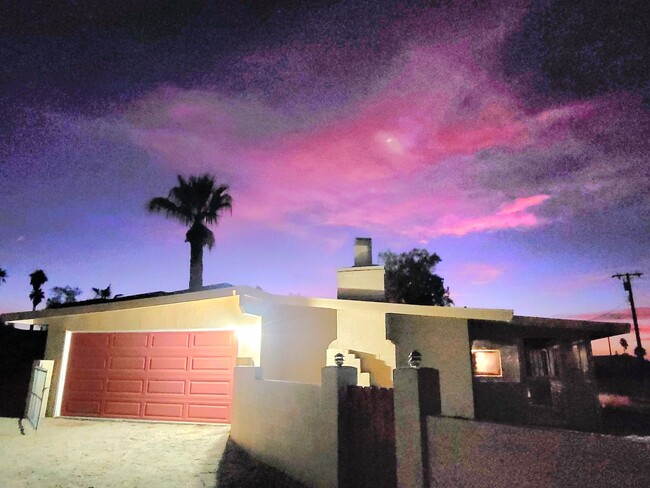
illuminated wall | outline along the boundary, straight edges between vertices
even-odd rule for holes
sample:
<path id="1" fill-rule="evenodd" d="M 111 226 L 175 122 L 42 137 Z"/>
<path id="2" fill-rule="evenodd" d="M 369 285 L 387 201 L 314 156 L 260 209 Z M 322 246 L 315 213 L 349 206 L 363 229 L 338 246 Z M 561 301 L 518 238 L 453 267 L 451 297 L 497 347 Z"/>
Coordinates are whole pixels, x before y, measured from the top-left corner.
<path id="1" fill-rule="evenodd" d="M 388 338 L 394 342 L 396 347 L 397 367 L 408 367 L 408 354 L 415 349 L 422 354 L 422 366 L 438 369 L 440 377 L 442 415 L 474 418 L 474 405 L 470 349 L 467 319 L 438 317 L 412 316 L 393 314 L 387 314 Z"/>
<path id="2" fill-rule="evenodd" d="M 238 339 L 238 360 L 259 365 L 260 359 L 261 321 L 259 317 L 242 313 L 239 306 L 239 296 L 228 296 L 224 297 L 142 307 L 102 311 L 94 313 L 78 313 L 71 315 L 48 317 L 34 319 L 35 323 L 49 325 L 45 355 L 45 359 L 55 361 L 51 389 L 48 404 L 47 415 L 55 415 L 55 402 L 63 385 L 64 379 L 61 375 L 66 341 L 66 332 L 82 331 L 91 332 L 112 332 L 198 329 L 215 329 L 234 330 Z"/>

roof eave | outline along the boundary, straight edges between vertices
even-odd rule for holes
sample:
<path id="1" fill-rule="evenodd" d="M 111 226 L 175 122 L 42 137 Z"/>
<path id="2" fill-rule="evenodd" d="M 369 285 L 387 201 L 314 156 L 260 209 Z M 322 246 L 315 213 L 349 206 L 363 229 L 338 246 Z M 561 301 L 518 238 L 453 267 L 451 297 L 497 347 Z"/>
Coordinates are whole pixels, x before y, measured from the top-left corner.
<path id="1" fill-rule="evenodd" d="M 592 340 L 604 338 L 627 333 L 630 331 L 630 323 L 586 321 L 586 320 L 563 319 L 536 317 L 514 315 L 511 322 L 514 325 L 533 327 L 540 327 L 560 329 L 568 329 L 587 332 L 589 336 Z"/>

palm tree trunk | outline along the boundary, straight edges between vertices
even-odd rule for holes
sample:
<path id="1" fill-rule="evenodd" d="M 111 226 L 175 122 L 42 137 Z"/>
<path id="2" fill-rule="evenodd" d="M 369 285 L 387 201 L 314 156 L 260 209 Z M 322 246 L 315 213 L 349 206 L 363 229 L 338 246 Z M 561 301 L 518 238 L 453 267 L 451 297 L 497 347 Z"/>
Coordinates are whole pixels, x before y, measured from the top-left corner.
<path id="1" fill-rule="evenodd" d="M 203 285 L 202 272 L 203 274 L 203 265 L 202 261 L 203 255 L 203 246 L 201 242 L 190 242 L 191 249 L 190 268 L 190 273 L 189 290 L 195 290 L 200 289 Z"/>

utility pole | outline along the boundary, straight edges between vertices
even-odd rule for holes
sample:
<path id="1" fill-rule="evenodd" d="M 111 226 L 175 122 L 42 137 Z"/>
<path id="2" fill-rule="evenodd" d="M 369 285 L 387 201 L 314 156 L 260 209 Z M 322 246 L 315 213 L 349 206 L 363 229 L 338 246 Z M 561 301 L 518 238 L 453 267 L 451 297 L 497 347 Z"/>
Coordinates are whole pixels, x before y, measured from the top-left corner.
<path id="1" fill-rule="evenodd" d="M 624 290 L 628 292 L 629 301 L 630 303 L 635 333 L 637 345 L 634 352 L 638 359 L 642 362 L 646 353 L 645 349 L 642 347 L 635 306 L 631 282 L 631 277 L 640 277 L 643 273 L 635 272 L 637 273 L 621 273 L 612 275 L 613 278 L 623 279 L 623 284 Z"/>

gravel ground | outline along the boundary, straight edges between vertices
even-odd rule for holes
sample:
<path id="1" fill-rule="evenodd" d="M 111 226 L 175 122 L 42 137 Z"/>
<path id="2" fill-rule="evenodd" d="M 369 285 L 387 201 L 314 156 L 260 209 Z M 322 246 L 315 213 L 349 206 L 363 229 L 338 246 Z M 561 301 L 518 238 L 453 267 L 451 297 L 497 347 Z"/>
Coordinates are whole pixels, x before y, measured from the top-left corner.
<path id="1" fill-rule="evenodd" d="M 110 488 L 114 487 L 137 488 L 203 488 L 216 486 L 216 471 L 229 435 L 230 426 L 206 424 L 184 424 L 60 419 L 44 418 L 37 433 L 32 430 L 28 421 L 23 421 L 26 436 L 20 434 L 17 419 L 0 418 L 0 485 L 4 488 Z"/>

